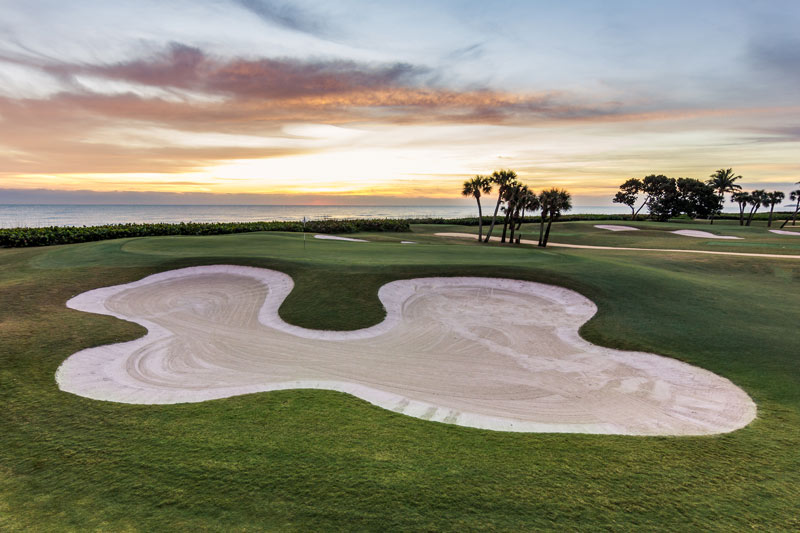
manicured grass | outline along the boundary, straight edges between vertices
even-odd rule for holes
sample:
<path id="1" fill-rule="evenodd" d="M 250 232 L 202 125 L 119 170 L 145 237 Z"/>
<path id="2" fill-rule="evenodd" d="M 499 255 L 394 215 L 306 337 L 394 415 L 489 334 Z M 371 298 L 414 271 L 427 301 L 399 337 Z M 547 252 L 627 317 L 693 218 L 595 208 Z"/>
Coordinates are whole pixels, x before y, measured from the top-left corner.
<path id="1" fill-rule="evenodd" d="M 693 221 L 686 221 L 665 223 L 645 221 L 592 221 L 566 222 L 555 224 L 551 230 L 550 241 L 560 243 L 604 246 L 672 249 L 703 250 L 756 253 L 800 255 L 800 236 L 775 234 L 769 232 L 765 222 L 754 221 L 752 226 L 746 227 L 739 226 L 737 221 L 721 220 L 710 226 L 707 221 Z M 456 231 L 477 234 L 478 228 L 449 225 L 443 226 L 413 226 L 419 230 L 431 235 L 435 233 Z M 741 237 L 741 239 L 732 240 L 691 237 L 670 233 L 675 230 L 698 230 L 720 235 Z M 539 224 L 523 224 L 521 230 L 523 239 L 538 240 Z M 623 225 L 637 227 L 638 231 L 615 232 L 594 227 L 595 224 Z M 502 236 L 502 225 L 498 231 L 496 226 L 493 236 Z M 786 226 L 785 230 L 792 230 L 791 226 Z M 800 234 L 800 228 L 794 229 Z M 774 225 L 772 229 L 779 227 Z"/>
<path id="2" fill-rule="evenodd" d="M 798 530 L 800 524 L 800 354 L 797 345 L 800 261 L 524 247 L 485 246 L 424 235 L 448 228 L 416 226 L 414 234 L 361 234 L 372 243 L 303 240 L 299 234 L 259 233 L 203 237 L 151 237 L 32 249 L 0 250 L 0 520 L 0 530 L 227 530 L 594 530 Z M 280 311 L 286 320 L 306 327 L 348 329 L 379 322 L 383 312 L 376 295 L 379 285 L 394 279 L 440 275 L 486 275 L 556 283 L 579 291 L 596 302 L 601 311 L 581 331 L 585 338 L 608 346 L 658 352 L 713 370 L 743 387 L 759 405 L 759 418 L 743 430 L 715 437 L 663 438 L 490 432 L 423 421 L 389 412 L 347 395 L 326 391 L 270 392 L 196 404 L 165 406 L 133 406 L 88 400 L 58 391 L 54 371 L 67 356 L 82 348 L 134 338 L 144 333 L 137 324 L 65 309 L 67 298 L 91 288 L 134 280 L 154 272 L 185 266 L 228 262 L 273 268 L 292 274 L 297 286 Z M 583 223 L 556 225 L 552 239 L 565 242 L 567 232 L 591 245 L 614 237 Z M 399 240 L 418 240 L 418 245 L 399 245 Z"/>

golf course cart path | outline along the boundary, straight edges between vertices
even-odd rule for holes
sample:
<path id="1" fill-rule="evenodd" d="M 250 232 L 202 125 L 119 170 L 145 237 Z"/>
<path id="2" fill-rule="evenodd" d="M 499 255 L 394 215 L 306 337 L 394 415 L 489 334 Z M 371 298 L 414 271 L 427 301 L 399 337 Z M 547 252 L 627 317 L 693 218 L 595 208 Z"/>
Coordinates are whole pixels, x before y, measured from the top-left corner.
<path id="1" fill-rule="evenodd" d="M 294 286 L 290 276 L 273 270 L 229 265 L 211 265 L 167 271 L 127 284 L 87 291 L 69 300 L 68 308 L 109 315 L 144 325 L 149 333 L 137 340 L 81 350 L 65 360 L 55 375 L 61 390 L 94 399 L 137 404 L 165 404 L 202 401 L 264 391 L 305 388 L 326 389 L 348 393 L 379 406 L 417 418 L 493 430 L 535 432 L 571 432 L 638 435 L 700 435 L 727 432 L 746 426 L 756 416 L 756 407 L 747 394 L 724 377 L 673 359 L 649 353 L 620 351 L 594 345 L 580 338 L 578 329 L 597 312 L 594 303 L 577 293 L 557 286 L 507 279 L 462 277 L 398 280 L 382 286 L 377 295 L 387 310 L 385 319 L 373 327 L 350 331 L 311 330 L 285 323 L 277 311 Z"/>
<path id="2" fill-rule="evenodd" d="M 623 247 L 569 244 L 548 242 L 547 247 L 556 247 L 582 249 L 629 251 L 658 252 L 665 253 L 685 253 L 750 257 L 765 258 L 796 259 L 800 259 L 800 255 L 790 254 L 767 254 L 740 252 L 709 251 L 705 250 L 675 249 Z M 468 233 L 452 232 L 442 232 L 433 234 L 436 236 L 477 240 L 477 235 Z M 529 245 L 537 245 L 538 241 L 523 239 L 519 243 Z M 492 241 L 500 242 L 500 237 L 491 237 Z"/>

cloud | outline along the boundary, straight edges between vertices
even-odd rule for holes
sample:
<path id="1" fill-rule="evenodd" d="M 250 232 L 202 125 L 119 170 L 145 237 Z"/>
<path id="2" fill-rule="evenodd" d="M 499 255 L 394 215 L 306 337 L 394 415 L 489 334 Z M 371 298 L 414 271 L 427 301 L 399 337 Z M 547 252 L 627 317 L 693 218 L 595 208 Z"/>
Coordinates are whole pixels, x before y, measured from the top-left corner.
<path id="1" fill-rule="evenodd" d="M 94 115 L 154 121 L 192 129 L 211 127 L 210 131 L 233 126 L 246 129 L 250 125 L 302 121 L 335 123 L 374 121 L 398 124 L 425 122 L 519 123 L 534 120 L 593 118 L 618 114 L 620 105 L 612 103 L 588 104 L 571 100 L 569 95 L 557 92 L 521 94 L 486 89 L 451 89 L 435 84 L 436 74 L 427 67 L 405 63 L 375 64 L 341 60 L 307 60 L 288 58 L 223 58 L 212 56 L 195 47 L 174 43 L 155 55 L 111 64 L 78 64 L 31 58 L 0 58 L 43 71 L 61 80 L 63 89 L 46 100 L 59 108 L 79 108 Z M 19 105 L 39 106 L 42 102 L 19 99 Z"/>
<path id="2" fill-rule="evenodd" d="M 482 56 L 485 51 L 485 44 L 481 42 L 459 48 L 454 50 L 445 56 L 445 60 L 452 61 L 473 60 Z"/>
<path id="3" fill-rule="evenodd" d="M 324 36 L 330 34 L 330 28 L 322 19 L 287 3 L 279 3 L 266 0 L 233 0 L 234 4 L 239 5 L 268 23 L 277 25 L 292 30 L 310 34 L 316 36 Z"/>
<path id="4" fill-rule="evenodd" d="M 85 75 L 162 88 L 173 88 L 253 99 L 286 99 L 307 96 L 317 96 L 413 85 L 427 72 L 426 68 L 403 63 L 383 65 L 368 65 L 345 60 L 304 60 L 287 58 L 225 59 L 210 56 L 198 48 L 173 42 L 168 48 L 154 56 L 111 64 L 89 65 L 85 64 L 28 62 L 30 66 L 39 66 L 43 71 L 65 80 L 74 80 L 76 76 Z"/>
<path id="5" fill-rule="evenodd" d="M 775 80 L 789 83 L 795 86 L 800 82 L 800 38 L 793 35 L 771 35 L 761 35 L 750 43 L 748 47 L 748 57 L 751 63 L 756 69 L 770 73 Z"/>
<path id="6" fill-rule="evenodd" d="M 651 109 L 577 98 L 568 92 L 521 93 L 480 88 L 457 89 L 435 82 L 437 72 L 427 67 L 405 63 L 374 63 L 327 59 L 220 57 L 193 46 L 174 43 L 153 54 L 111 63 L 76 63 L 40 57 L 5 57 L 6 61 L 43 72 L 61 81 L 58 93 L 26 97 L 0 96 L 0 168 L 20 176 L 69 175 L 103 176 L 148 173 L 168 175 L 202 173 L 217 181 L 226 178 L 218 169 L 230 169 L 239 161 L 270 161 L 267 166 L 237 170 L 237 176 L 276 176 L 291 173 L 276 163 L 280 158 L 293 161 L 333 152 L 370 147 L 370 138 L 379 127 L 386 139 L 412 125 L 429 127 L 440 135 L 421 145 L 418 138 L 402 141 L 426 147 L 437 146 L 455 156 L 446 165 L 457 168 L 476 157 L 472 148 L 460 153 L 461 146 L 488 146 L 486 137 L 459 140 L 457 133 L 469 125 L 487 129 L 499 125 L 506 139 L 480 151 L 493 160 L 499 153 L 514 152 L 516 165 L 525 167 L 524 148 L 509 150 L 509 141 L 539 147 L 527 173 L 576 174 L 578 167 L 597 166 L 595 150 L 586 158 L 580 155 L 618 129 L 631 129 L 624 123 L 657 124 L 668 130 L 682 127 L 662 124 L 681 121 L 695 129 L 698 124 L 721 121 L 745 120 L 747 115 L 765 117 L 776 109 Z M 566 126 L 574 132 L 602 131 L 576 144 L 567 167 L 545 165 L 540 154 L 549 150 L 565 154 L 564 142 L 548 145 L 550 135 L 535 133 Z M 433 172 L 428 153 L 418 153 L 413 164 L 399 160 L 389 165 L 384 155 L 374 157 L 370 173 L 400 174 Z M 320 157 L 319 172 L 331 174 L 335 168 L 343 172 L 340 182 L 352 181 L 355 155 L 333 164 Z M 671 158 L 708 150 L 696 141 L 691 146 L 682 144 L 668 154 Z M 625 163 L 659 157 L 649 148 L 637 148 L 639 157 L 619 152 Z M 347 137 L 353 130 L 372 132 L 356 138 Z M 762 128 L 786 123 L 761 121 Z M 303 130 L 302 124 L 323 125 Z M 780 115 L 797 114 L 796 108 Z M 453 130 L 442 136 L 445 125 Z M 607 172 L 618 172 L 612 164 Z M 465 50 L 468 55 L 481 49 Z"/>
<path id="7" fill-rule="evenodd" d="M 800 143 L 800 126 L 778 126 L 770 128 L 759 128 L 754 131 L 755 135 L 748 138 L 749 142 L 762 143 L 779 143 L 783 142 L 794 143 Z"/>

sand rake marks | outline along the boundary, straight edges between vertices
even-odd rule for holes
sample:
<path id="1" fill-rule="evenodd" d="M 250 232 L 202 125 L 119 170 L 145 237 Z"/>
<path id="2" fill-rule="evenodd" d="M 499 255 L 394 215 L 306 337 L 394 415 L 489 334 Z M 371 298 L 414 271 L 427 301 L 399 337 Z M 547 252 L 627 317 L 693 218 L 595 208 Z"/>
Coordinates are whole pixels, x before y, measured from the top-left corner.
<path id="1" fill-rule="evenodd" d="M 755 415 L 755 406 L 747 395 L 728 380 L 700 368 L 654 354 L 613 350 L 589 344 L 578 335 L 578 328 L 596 313 L 596 305 L 578 293 L 556 286 L 508 279 L 482 278 L 422 278 L 395 281 L 382 286 L 378 294 L 388 313 L 383 323 L 355 331 L 325 331 L 302 328 L 284 323 L 277 310 L 292 288 L 291 278 L 277 271 L 228 265 L 214 265 L 163 272 L 129 284 L 88 291 L 68 301 L 69 308 L 106 314 L 143 324 L 149 333 L 136 341 L 87 349 L 70 356 L 57 371 L 56 379 L 61 390 L 100 400 L 142 404 L 196 402 L 256 392 L 302 388 L 328 389 L 349 393 L 381 407 L 422 419 L 501 431 L 605 433 L 639 435 L 697 435 L 731 431 L 747 425 Z"/>

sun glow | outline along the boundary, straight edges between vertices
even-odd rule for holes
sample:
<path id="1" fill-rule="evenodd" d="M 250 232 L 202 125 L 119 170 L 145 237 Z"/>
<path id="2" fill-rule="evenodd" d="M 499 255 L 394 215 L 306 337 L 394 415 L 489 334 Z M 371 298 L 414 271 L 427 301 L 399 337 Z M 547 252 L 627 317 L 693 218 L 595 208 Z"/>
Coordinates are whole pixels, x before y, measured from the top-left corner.
<path id="1" fill-rule="evenodd" d="M 451 175 L 454 180 L 477 171 L 467 162 L 455 160 L 445 151 L 434 149 L 424 150 L 420 149 L 402 150 L 371 148 L 361 149 L 355 148 L 328 152 L 259 159 L 243 159 L 228 162 L 206 168 L 204 174 L 216 178 L 232 189 L 248 189 L 252 191 L 286 194 L 325 193 L 361 195 L 375 194 L 404 195 L 412 196 L 421 194 L 436 196 L 442 195 L 443 180 L 436 175 Z M 452 190 L 442 196 L 453 196 Z"/>

